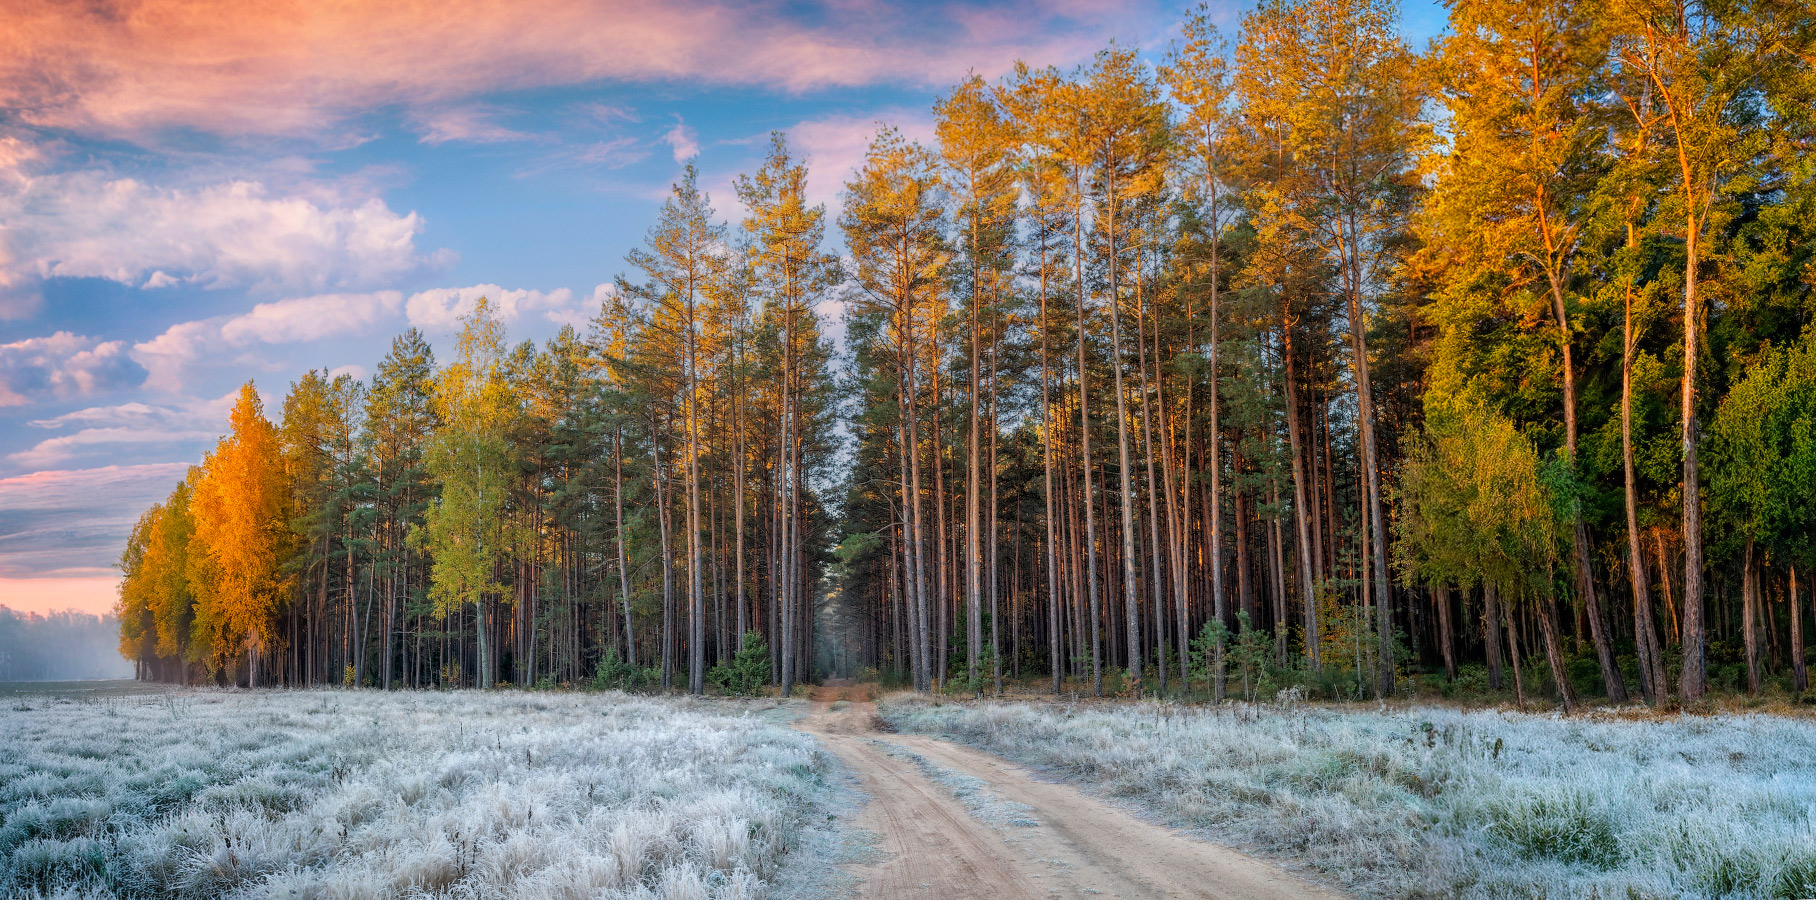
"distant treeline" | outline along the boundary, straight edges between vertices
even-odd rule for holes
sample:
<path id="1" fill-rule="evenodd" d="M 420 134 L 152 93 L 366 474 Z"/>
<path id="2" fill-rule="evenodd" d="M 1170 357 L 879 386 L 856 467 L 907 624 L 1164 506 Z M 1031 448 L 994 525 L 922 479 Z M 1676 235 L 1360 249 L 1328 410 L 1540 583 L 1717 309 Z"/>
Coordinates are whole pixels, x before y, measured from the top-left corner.
<path id="1" fill-rule="evenodd" d="M 40 681 L 124 678 L 134 675 L 133 667 L 118 651 L 119 622 L 113 615 L 100 616 L 69 611 L 48 614 L 26 613 L 0 607 L 0 681 Z"/>

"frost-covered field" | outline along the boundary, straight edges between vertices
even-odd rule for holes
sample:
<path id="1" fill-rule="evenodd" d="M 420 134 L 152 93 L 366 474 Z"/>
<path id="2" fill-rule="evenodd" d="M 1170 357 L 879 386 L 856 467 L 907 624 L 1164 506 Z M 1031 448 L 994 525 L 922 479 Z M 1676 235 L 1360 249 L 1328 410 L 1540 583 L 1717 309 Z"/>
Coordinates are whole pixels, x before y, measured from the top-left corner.
<path id="1" fill-rule="evenodd" d="M 206 692 L 82 701 L 52 696 L 10 697 L 0 709 L 0 896 L 203 897 L 741 898 L 796 893 L 794 855 L 816 855 L 827 837 L 830 759 L 807 737 L 760 716 L 737 714 L 738 707 L 596 694 L 304 692 Z"/>
<path id="2" fill-rule="evenodd" d="M 1816 897 L 1816 722 L 1760 715 L 1660 720 L 1584 719 L 1431 708 L 1381 712 L 1302 708 L 1047 705 L 1035 703 L 941 704 L 909 700 L 886 703 L 881 715 L 898 729 L 946 735 L 1036 766 L 1142 807 L 1164 820 L 1313 869 L 1357 893 L 1385 897 L 1556 898 Z"/>

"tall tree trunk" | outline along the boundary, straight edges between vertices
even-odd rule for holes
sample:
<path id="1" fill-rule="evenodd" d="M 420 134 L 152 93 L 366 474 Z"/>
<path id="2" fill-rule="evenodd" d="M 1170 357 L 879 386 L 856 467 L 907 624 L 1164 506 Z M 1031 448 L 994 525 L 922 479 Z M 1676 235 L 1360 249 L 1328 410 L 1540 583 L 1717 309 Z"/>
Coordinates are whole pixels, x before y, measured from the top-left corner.
<path id="1" fill-rule="evenodd" d="M 1392 603 L 1386 558 L 1387 533 L 1380 479 L 1380 469 L 1366 332 L 1367 325 L 1362 308 L 1359 248 L 1350 246 L 1356 239 L 1353 226 L 1343 242 L 1348 258 L 1344 262 L 1345 290 L 1354 368 L 1357 411 L 1361 442 L 1361 463 L 1364 471 L 1370 527 L 1374 589 L 1379 647 L 1376 693 L 1378 700 L 1395 691 Z"/>
<path id="2" fill-rule="evenodd" d="M 1109 182 L 1108 215 L 1108 256 L 1110 283 L 1109 307 L 1112 333 L 1111 363 L 1116 401 L 1121 507 L 1121 543 L 1122 551 L 1128 674 L 1139 695 L 1142 678 L 1138 589 L 1133 510 L 1132 466 L 1127 425 L 1128 417 L 1123 377 L 1123 343 L 1120 330 L 1120 296 L 1116 212 L 1116 187 L 1113 172 Z"/>
<path id="3" fill-rule="evenodd" d="M 663 617 L 660 659 L 660 687 L 665 692 L 672 687 L 674 638 L 674 576 L 670 529 L 669 500 L 663 488 L 664 482 L 658 442 L 655 437 L 659 433 L 659 425 L 652 416 L 651 428 L 652 480 L 657 508 L 663 578 Z"/>
<path id="4" fill-rule="evenodd" d="M 1572 566 L 1577 593 L 1582 600 L 1607 697 L 1613 703 L 1623 703 L 1628 699 L 1623 678 L 1616 664 L 1608 625 L 1595 584 L 1589 542 L 1580 506 L 1572 505 Z M 1572 343 L 1561 277 L 1554 266 L 1548 266 L 1547 274 L 1561 352 L 1564 414 L 1566 430 L 1566 463 L 1574 470 L 1577 458 L 1578 436 L 1576 389 Z M 1551 238 L 1549 226 L 1543 229 L 1549 249 Z"/>
<path id="5" fill-rule="evenodd" d="M 1789 597 L 1788 614 L 1790 621 L 1790 649 L 1792 661 L 1794 689 L 1801 693 L 1808 690 L 1809 686 L 1802 626 L 1803 615 L 1799 598 L 1796 567 L 1792 566 L 1789 571 Z"/>
<path id="6" fill-rule="evenodd" d="M 616 529 L 615 534 L 621 602 L 625 633 L 625 661 L 628 666 L 637 666 L 626 547 L 624 539 L 623 495 L 623 440 L 622 427 L 615 430 L 614 447 L 614 509 Z"/>
<path id="7" fill-rule="evenodd" d="M 1040 395 L 1041 435 L 1046 538 L 1045 542 L 1049 608 L 1049 646 L 1051 669 L 1052 691 L 1057 697 L 1063 690 L 1063 660 L 1054 493 L 1052 432 L 1055 424 L 1051 411 L 1049 333 L 1047 294 L 1048 263 L 1046 235 L 1043 224 L 1040 239 L 1039 312 L 1041 381 Z"/>
<path id="8" fill-rule="evenodd" d="M 1457 669 L 1453 630 L 1450 591 L 1448 586 L 1440 584 L 1432 587 L 1431 592 L 1437 614 L 1441 653 L 1447 681 L 1455 681 L 1457 674 Z"/>
<path id="9" fill-rule="evenodd" d="M 688 449 L 688 493 L 687 504 L 690 583 L 689 630 L 689 692 L 700 696 L 704 691 L 705 657 L 705 597 L 703 583 L 702 527 L 700 517 L 699 418 L 698 355 L 693 288 L 690 281 L 687 299 L 687 338 L 683 349 L 686 354 L 688 396 L 686 418 Z"/>
<path id="10" fill-rule="evenodd" d="M 1146 315 L 1141 251 L 1138 247 L 1136 284 L 1138 363 L 1140 374 L 1142 445 L 1145 458 L 1151 575 L 1157 684 L 1160 693 L 1166 692 L 1168 676 L 1167 641 L 1164 616 L 1166 576 L 1162 561 L 1162 546 L 1157 508 L 1165 499 L 1158 488 L 1155 470 L 1156 445 L 1153 436 L 1152 416 L 1146 342 L 1142 325 Z M 1157 332 L 1159 323 L 1156 314 L 1155 327 Z M 1156 354 L 1155 364 L 1160 363 Z"/>
<path id="11" fill-rule="evenodd" d="M 970 362 L 969 371 L 969 416 L 967 422 L 967 465 L 965 523 L 967 687 L 975 695 L 981 694 L 978 666 L 981 651 L 982 623 L 981 604 L 982 580 L 980 483 L 982 479 L 980 441 L 981 418 L 980 399 L 981 357 L 978 308 L 982 298 L 979 283 L 977 219 L 973 214 L 970 228 L 972 275 L 971 282 L 972 294 L 969 312 Z"/>
<path id="12" fill-rule="evenodd" d="M 1310 535 L 1310 513 L 1301 435 L 1294 348 L 1292 341 L 1293 323 L 1287 318 L 1283 300 L 1282 325 L 1288 433 L 1294 496 L 1293 508 L 1297 542 L 1298 575 L 1302 609 L 1302 632 L 1306 657 L 1313 672 L 1320 670 L 1320 639 L 1313 563 L 1316 550 Z"/>
<path id="13" fill-rule="evenodd" d="M 1073 234 L 1077 292 L 1077 342 L 1078 390 L 1080 417 L 1081 504 L 1084 509 L 1086 527 L 1083 546 L 1088 572 L 1088 600 L 1090 607 L 1090 635 L 1093 696 L 1102 697 L 1101 599 L 1097 566 L 1097 543 L 1090 443 L 1089 398 L 1085 345 L 1086 338 L 1085 319 L 1087 291 L 1083 268 L 1082 208 L 1083 200 L 1082 170 L 1075 169 L 1074 222 Z"/>
<path id="14" fill-rule="evenodd" d="M 1699 473 L 1697 451 L 1698 433 L 1695 378 L 1699 354 L 1699 313 L 1697 299 L 1697 273 L 1700 225 L 1693 197 L 1686 197 L 1691 209 L 1686 213 L 1683 370 L 1681 394 L 1681 444 L 1683 471 L 1681 488 L 1685 578 L 1683 593 L 1681 695 L 1685 703 L 1702 699 L 1707 687 L 1703 586 L 1703 559 Z M 1686 193 L 1691 192 L 1688 168 L 1684 172 Z"/>
<path id="15" fill-rule="evenodd" d="M 925 560 L 925 526 L 923 517 L 916 387 L 916 350 L 913 339 L 912 310 L 903 315 L 907 321 L 905 378 L 907 395 L 898 401 L 903 405 L 907 432 L 904 454 L 908 462 L 910 477 L 909 503 L 912 519 L 912 534 L 908 543 L 912 558 L 911 571 L 915 594 L 913 599 L 915 622 L 913 627 L 916 650 L 916 688 L 926 693 L 932 689 L 929 635 L 929 598 L 926 583 L 929 570 Z"/>
<path id="16" fill-rule="evenodd" d="M 1523 710 L 1525 699 L 1523 684 L 1523 669 L 1520 658 L 1519 641 L 1519 631 L 1514 606 L 1510 604 L 1502 604 L 1502 610 L 1507 632 L 1510 661 L 1516 693 L 1516 705 Z"/>
<path id="17" fill-rule="evenodd" d="M 1210 329 L 1208 362 L 1209 380 L 1209 402 L 1206 447 L 1208 458 L 1206 465 L 1210 479 L 1207 491 L 1208 545 L 1206 552 L 1209 558 L 1213 618 L 1227 628 L 1230 622 L 1224 581 L 1221 494 L 1222 465 L 1219 445 L 1221 440 L 1220 407 L 1221 383 L 1219 362 L 1220 344 L 1220 303 L 1218 271 L 1219 260 L 1216 223 L 1213 217 L 1212 275 L 1210 289 Z M 1211 648 L 1210 668 L 1214 673 L 1212 691 L 1214 700 L 1221 702 L 1226 696 L 1227 678 L 1223 661 L 1225 649 L 1220 642 Z"/>
<path id="18" fill-rule="evenodd" d="M 1569 681 L 1555 622 L 1554 598 L 1541 596 L 1538 600 L 1538 617 L 1548 663 L 1566 714 L 1570 713 L 1574 705 L 1573 692 Z"/>
<path id="19" fill-rule="evenodd" d="M 1483 586 L 1484 607 L 1482 619 L 1482 629 L 1485 648 L 1487 653 L 1489 686 L 1493 690 L 1501 690 L 1503 686 L 1503 665 L 1500 624 L 1502 616 L 1498 595 L 1498 588 L 1492 583 L 1488 583 Z"/>
<path id="20" fill-rule="evenodd" d="M 1634 631 L 1643 692 L 1650 703 L 1664 703 L 1668 698 L 1669 690 L 1663 667 L 1662 649 L 1656 631 L 1638 521 L 1638 502 L 1632 430 L 1632 365 L 1636 338 L 1633 331 L 1631 284 L 1628 284 L 1624 300 L 1621 413 L 1623 488 L 1627 533 L 1630 584 L 1633 597 Z M 1636 246 L 1633 226 L 1628 223 L 1628 246 Z"/>
<path id="21" fill-rule="evenodd" d="M 1742 595 L 1742 621 L 1743 643 L 1749 694 L 1757 695 L 1761 687 L 1761 666 L 1759 636 L 1760 579 L 1754 539 L 1750 536 L 1746 542 L 1743 554 Z"/>

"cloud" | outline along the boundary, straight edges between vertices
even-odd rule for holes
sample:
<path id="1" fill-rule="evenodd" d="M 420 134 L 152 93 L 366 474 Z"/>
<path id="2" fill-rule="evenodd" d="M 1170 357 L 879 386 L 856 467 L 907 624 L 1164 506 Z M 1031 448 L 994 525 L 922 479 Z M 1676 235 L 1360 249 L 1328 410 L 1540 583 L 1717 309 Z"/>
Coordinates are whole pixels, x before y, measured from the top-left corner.
<path id="1" fill-rule="evenodd" d="M 424 143 L 437 144 L 457 141 L 479 143 L 500 143 L 533 139 L 533 135 L 503 126 L 493 120 L 503 113 L 498 108 L 486 105 L 469 104 L 465 105 L 418 110 L 410 115 Z"/>
<path id="2" fill-rule="evenodd" d="M 53 470 L 0 479 L 0 578 L 26 578 L 58 575 L 97 574 L 111 568 L 140 512 L 166 497 L 188 468 L 186 463 L 159 463 L 74 470 Z"/>
<path id="3" fill-rule="evenodd" d="M 379 330 L 407 325 L 438 333 L 452 333 L 460 328 L 460 318 L 470 312 L 482 295 L 492 300 L 506 325 L 530 318 L 558 325 L 584 326 L 598 309 L 597 292 L 582 298 L 566 287 L 553 290 L 507 289 L 494 283 L 461 287 L 432 289 L 411 294 L 407 300 L 399 291 L 322 294 L 262 303 L 243 314 L 176 323 L 155 337 L 132 345 L 129 358 L 140 368 L 144 385 L 169 392 L 182 389 L 193 368 L 208 361 L 256 362 L 237 358 L 230 351 L 253 350 L 262 346 L 302 343 L 332 338 L 367 335 Z"/>
<path id="4" fill-rule="evenodd" d="M 508 324 L 529 316 L 539 316 L 550 323 L 583 326 L 595 313 L 597 305 L 591 298 L 598 295 L 598 288 L 586 300 L 579 299 L 569 288 L 560 288 L 550 292 L 522 289 L 508 290 L 494 284 L 481 284 L 467 287 L 433 289 L 413 294 L 405 304 L 409 325 L 429 331 L 449 333 L 459 330 L 460 318 L 472 312 L 481 296 L 489 299 L 496 307 L 500 320 Z"/>
<path id="5" fill-rule="evenodd" d="M 55 431 L 76 428 L 73 432 L 44 439 L 28 449 L 7 455 L 6 462 L 23 469 L 42 468 L 60 465 L 89 454 L 122 447 L 189 449 L 216 440 L 225 430 L 237 390 L 215 398 L 190 398 L 173 404 L 157 405 L 137 401 L 113 406 L 92 407 L 29 423 L 34 427 Z"/>
<path id="6" fill-rule="evenodd" d="M 808 162 L 808 202 L 827 205 L 830 231 L 839 206 L 839 196 L 845 185 L 862 166 L 871 141 L 883 126 L 894 126 L 906 139 L 928 143 L 934 139 L 932 116 L 925 111 L 896 107 L 887 107 L 866 115 L 833 115 L 801 122 L 786 130 L 791 148 Z"/>
<path id="7" fill-rule="evenodd" d="M 255 342 L 271 344 L 310 341 L 327 337 L 363 333 L 395 317 L 404 301 L 399 291 L 379 291 L 374 293 L 328 294 L 288 299 L 256 305 L 250 312 L 231 318 L 220 327 L 221 336 L 229 345 L 242 346 Z"/>
<path id="8" fill-rule="evenodd" d="M 41 398 L 70 398 L 137 386 L 145 380 L 146 370 L 131 358 L 123 341 L 102 341 L 61 331 L 48 337 L 32 338 L 0 345 L 0 407 L 24 405 Z"/>
<path id="9" fill-rule="evenodd" d="M 698 155 L 700 149 L 695 133 L 677 116 L 676 123 L 661 139 L 672 148 L 674 158 L 677 163 L 684 163 Z"/>
<path id="10" fill-rule="evenodd" d="M 28 307 L 39 282 L 56 277 L 100 278 L 150 290 L 184 283 L 210 289 L 238 288 L 262 292 L 336 289 L 392 282 L 401 276 L 451 261 L 449 250 L 423 255 L 415 245 L 424 220 L 416 213 L 398 214 L 377 198 L 340 197 L 325 189 L 316 196 L 274 195 L 262 182 L 238 180 L 187 188 L 161 188 L 130 178 L 113 178 L 99 171 L 76 171 L 19 178 L 10 186 L 0 180 L 0 219 L 10 226 L 0 232 L 0 296 L 13 295 L 12 305 Z"/>
<path id="11" fill-rule="evenodd" d="M 176 323 L 152 339 L 134 344 L 130 354 L 148 373 L 145 384 L 163 390 L 180 390 L 187 370 L 200 360 L 218 356 L 222 351 L 261 345 L 296 343 L 368 333 L 395 320 L 404 302 L 399 291 L 379 291 L 367 293 L 338 293 L 292 298 L 260 304 L 240 315 Z"/>
<path id="12" fill-rule="evenodd" d="M 1099 3 L 1016 0 L 981 7 L 952 0 L 925 4 L 830 1 L 802 4 L 773 0 L 731 5 L 705 0 L 448 0 L 436 3 L 317 3 L 304 0 L 203 5 L 182 0 L 135 0 L 100 4 L 34 3 L 10 10 L 0 32 L 0 108 L 15 110 L 25 124 L 132 138 L 185 127 L 220 134 L 331 134 L 333 125 L 361 112 L 387 106 L 434 107 L 485 93 L 607 81 L 688 81 L 795 91 L 889 83 L 920 86 L 948 84 L 972 70 L 993 78 L 1020 57 L 1038 65 L 1082 59 L 1113 35 L 1146 37 L 1152 22 L 1169 21 L 1176 8 L 1149 0 Z"/>

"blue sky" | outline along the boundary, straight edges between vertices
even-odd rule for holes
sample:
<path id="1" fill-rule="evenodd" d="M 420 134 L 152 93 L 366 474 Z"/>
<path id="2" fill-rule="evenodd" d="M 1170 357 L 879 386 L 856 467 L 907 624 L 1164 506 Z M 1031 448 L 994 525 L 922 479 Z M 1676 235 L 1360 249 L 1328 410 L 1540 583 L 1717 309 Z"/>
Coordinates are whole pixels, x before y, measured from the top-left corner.
<path id="1" fill-rule="evenodd" d="M 112 8 L 40 4 L 0 25 L 0 604 L 26 609 L 107 607 L 118 575 L 110 569 L 134 518 L 166 493 L 223 429 L 230 392 L 251 377 L 273 408 L 291 381 L 312 367 L 366 374 L 398 331 L 415 324 L 443 347 L 456 317 L 483 293 L 502 303 L 513 338 L 544 338 L 596 309 L 595 291 L 621 270 L 684 159 L 697 156 L 703 183 L 726 218 L 735 218 L 730 182 L 759 163 L 768 131 L 782 129 L 811 163 L 810 190 L 830 206 L 880 120 L 925 139 L 935 96 L 970 71 L 995 78 L 1017 59 L 1069 67 L 1113 40 L 1158 54 L 1176 32 L 1184 6 L 1146 1 L 891 4 L 874 0 L 755 3 L 446 0 L 434 5 L 281 2 L 190 6 L 174 0 L 141 0 Z M 1404 34 L 1419 48 L 1443 26 L 1443 9 L 1421 2 L 1404 9 Z M 1246 3 L 1211 6 L 1232 37 Z"/>

